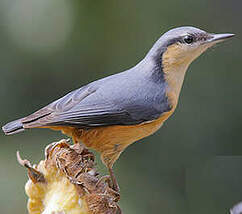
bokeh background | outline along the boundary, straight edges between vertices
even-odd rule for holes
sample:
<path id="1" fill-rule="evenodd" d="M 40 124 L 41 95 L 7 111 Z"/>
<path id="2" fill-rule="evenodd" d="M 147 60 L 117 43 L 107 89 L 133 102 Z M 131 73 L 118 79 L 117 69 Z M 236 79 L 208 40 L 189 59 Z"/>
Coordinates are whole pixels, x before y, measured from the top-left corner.
<path id="1" fill-rule="evenodd" d="M 27 115 L 70 91 L 97 79 L 128 69 L 141 60 L 161 34 L 173 27 L 187 25 L 197 26 L 210 32 L 229 32 L 237 34 L 235 38 L 210 50 L 193 63 L 188 70 L 178 107 L 175 113 L 157 133 L 130 146 L 121 156 L 114 168 L 121 187 L 122 198 L 120 204 L 125 214 L 155 214 L 159 213 L 174 214 L 216 214 L 229 213 L 229 208 L 242 199 L 242 144 L 241 140 L 242 118 L 242 12 L 242 0 L 171 0 L 167 1 L 155 0 L 146 1 L 142 0 L 103 1 L 93 0 L 43 0 L 39 1 L 23 0 L 0 0 L 0 122 L 2 126 L 11 120 Z M 27 199 L 23 189 L 27 179 L 26 172 L 16 161 L 16 150 L 20 150 L 21 155 L 36 163 L 44 157 L 43 150 L 46 145 L 64 137 L 61 133 L 38 129 L 7 137 L 0 133 L 0 207 L 3 214 L 27 213 L 26 204 Z M 105 174 L 105 168 L 99 161 L 98 168 Z"/>

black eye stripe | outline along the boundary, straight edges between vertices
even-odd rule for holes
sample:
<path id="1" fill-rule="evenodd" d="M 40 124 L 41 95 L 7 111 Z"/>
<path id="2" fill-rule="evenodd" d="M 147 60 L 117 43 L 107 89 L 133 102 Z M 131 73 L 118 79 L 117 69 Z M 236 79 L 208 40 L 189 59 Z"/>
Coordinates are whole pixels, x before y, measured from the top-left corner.
<path id="1" fill-rule="evenodd" d="M 191 43 L 190 44 L 192 44 L 196 42 L 202 41 L 206 41 L 208 39 L 212 37 L 209 34 L 205 33 L 192 33 L 194 34 L 189 34 L 181 36 L 179 36 L 172 38 L 168 40 L 167 41 L 160 49 L 159 47 L 159 51 L 163 52 L 167 47 L 176 43 L 188 44 L 188 43 L 185 42 L 184 39 L 186 36 L 192 36 L 193 38 L 193 42 Z"/>
<path id="2" fill-rule="evenodd" d="M 195 37 L 192 35 L 186 35 L 183 39 L 183 41 L 187 44 L 191 44 L 195 42 Z"/>

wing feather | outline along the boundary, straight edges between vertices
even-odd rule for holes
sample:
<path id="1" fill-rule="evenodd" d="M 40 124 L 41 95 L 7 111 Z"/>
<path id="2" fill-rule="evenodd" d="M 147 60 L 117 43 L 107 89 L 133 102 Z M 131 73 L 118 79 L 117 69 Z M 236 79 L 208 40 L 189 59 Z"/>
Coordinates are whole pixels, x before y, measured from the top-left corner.
<path id="1" fill-rule="evenodd" d="M 133 125 L 157 119 L 162 113 L 169 111 L 171 107 L 165 91 L 166 83 L 156 83 L 150 82 L 146 79 L 133 78 L 127 78 L 125 74 L 123 77 L 117 75 L 112 77 L 115 78 L 119 77 L 115 82 L 112 78 L 99 80 L 74 91 L 59 99 L 22 120 L 24 128 L 40 127 L 47 126 L 59 126 L 92 127 L 114 125 Z"/>
<path id="2" fill-rule="evenodd" d="M 106 106 L 102 105 L 99 109 L 94 108 L 92 109 L 89 108 L 78 111 L 73 112 L 71 111 L 60 113 L 54 113 L 42 118 L 38 121 L 40 123 L 44 125 L 42 126 L 68 126 L 91 127 L 111 125 L 120 125 L 137 124 L 143 121 L 139 120 L 135 120 L 129 113 L 124 110 L 120 110 L 116 108 L 113 106 L 111 107 L 110 105 Z"/>

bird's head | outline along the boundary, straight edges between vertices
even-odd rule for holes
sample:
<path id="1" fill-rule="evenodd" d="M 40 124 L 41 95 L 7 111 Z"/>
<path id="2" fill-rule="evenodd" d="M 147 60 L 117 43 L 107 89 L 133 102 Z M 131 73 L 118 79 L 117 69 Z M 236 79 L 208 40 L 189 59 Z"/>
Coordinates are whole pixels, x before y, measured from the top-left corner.
<path id="1" fill-rule="evenodd" d="M 168 84 L 168 88 L 169 98 L 173 105 L 176 106 L 177 102 L 183 82 L 185 73 L 187 69 L 191 62 L 204 52 L 210 47 L 231 37 L 235 34 L 216 34 L 208 33 L 204 31 L 194 27 L 180 27 L 171 30 L 162 35 L 159 40 L 155 43 L 147 55 L 146 59 L 149 59 L 145 62 L 151 62 L 152 68 L 153 66 L 152 72 L 153 70 L 152 76 L 155 81 L 160 81 L 162 76 L 163 76 Z"/>
<path id="2" fill-rule="evenodd" d="M 169 65 L 185 65 L 187 66 L 200 55 L 210 47 L 216 44 L 234 36 L 234 34 L 218 34 L 208 33 L 200 29 L 193 27 L 179 27 L 171 30 L 162 35 L 158 41 L 154 45 L 148 54 L 148 55 L 152 56 L 157 60 L 161 60 L 165 63 Z"/>

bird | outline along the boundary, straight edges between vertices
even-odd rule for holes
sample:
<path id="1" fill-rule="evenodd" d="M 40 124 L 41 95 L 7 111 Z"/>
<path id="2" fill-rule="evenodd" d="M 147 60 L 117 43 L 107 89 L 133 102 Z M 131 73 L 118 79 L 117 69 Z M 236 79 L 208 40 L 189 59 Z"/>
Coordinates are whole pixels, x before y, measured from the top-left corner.
<path id="1" fill-rule="evenodd" d="M 92 82 L 67 94 L 30 115 L 6 124 L 2 129 L 6 135 L 11 135 L 32 128 L 47 128 L 62 131 L 63 134 L 72 137 L 74 143 L 83 143 L 85 147 L 94 149 L 101 154 L 101 160 L 108 169 L 114 190 L 119 191 L 119 187 L 113 171 L 113 165 L 123 151 L 131 144 L 156 132 L 174 112 L 177 106 L 181 89 L 183 84 L 184 77 L 189 66 L 194 60 L 209 48 L 216 44 L 234 36 L 234 34 L 228 33 L 216 34 L 207 32 L 192 26 L 185 26 L 172 29 L 163 34 L 154 44 L 142 60 L 133 67 L 127 70 Z"/>

